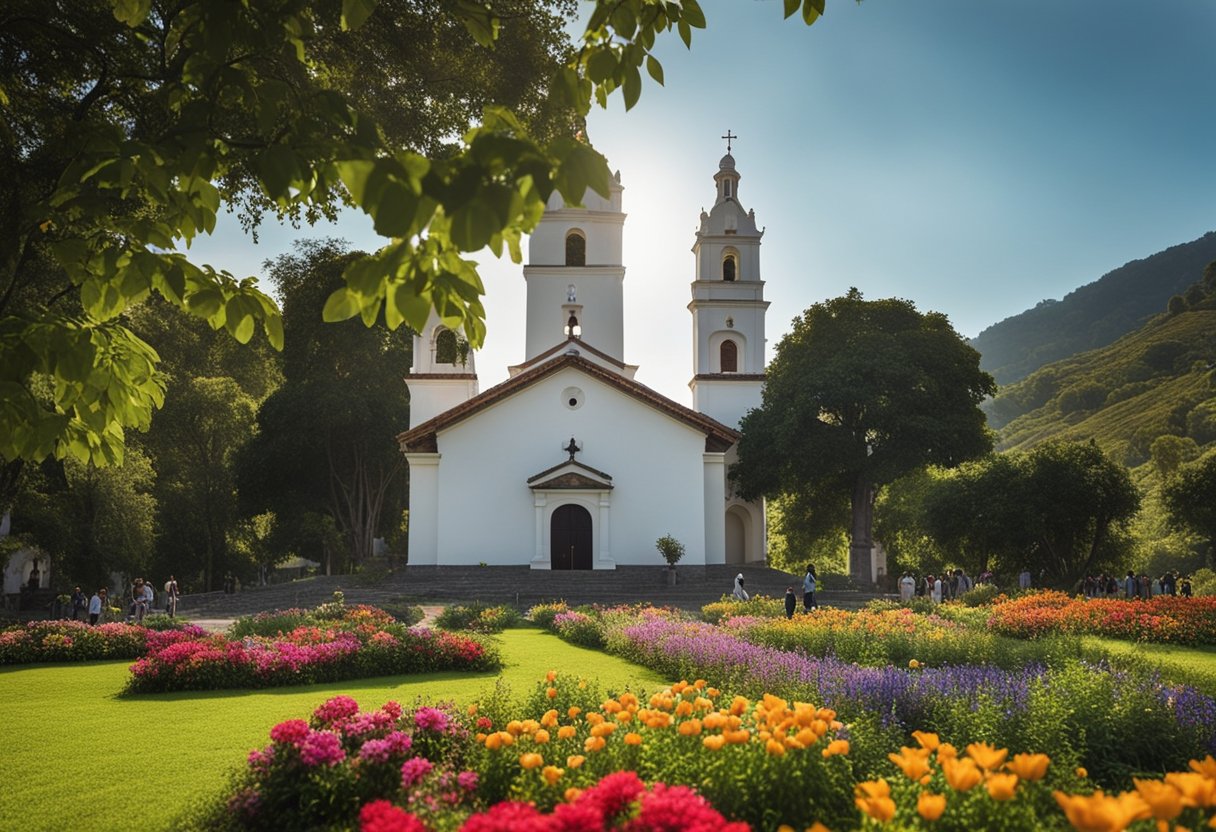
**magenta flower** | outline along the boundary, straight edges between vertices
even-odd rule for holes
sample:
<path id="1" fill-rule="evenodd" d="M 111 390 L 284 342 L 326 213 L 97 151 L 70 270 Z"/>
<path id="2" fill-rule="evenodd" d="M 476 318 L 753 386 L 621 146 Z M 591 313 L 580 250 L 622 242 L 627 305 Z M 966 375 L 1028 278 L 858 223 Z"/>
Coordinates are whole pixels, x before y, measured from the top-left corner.
<path id="1" fill-rule="evenodd" d="M 274 742 L 297 745 L 310 733 L 310 727 L 306 721 L 298 719 L 293 719 L 278 724 L 271 729 L 270 736 Z"/>
<path id="2" fill-rule="evenodd" d="M 301 759 L 304 764 L 309 767 L 336 765 L 344 760 L 346 755 L 338 735 L 328 731 L 311 730 L 299 746 Z"/>
<path id="3" fill-rule="evenodd" d="M 428 774 L 433 768 L 432 763 L 425 758 L 419 757 L 415 757 L 408 760 L 403 764 L 401 769 L 402 777 L 402 787 L 406 789 L 410 788 Z"/>
<path id="4" fill-rule="evenodd" d="M 433 731 L 437 733 L 442 733 L 447 729 L 449 722 L 449 716 L 441 710 L 430 707 L 421 707 L 415 713 L 414 718 L 415 726 L 420 729 Z"/>

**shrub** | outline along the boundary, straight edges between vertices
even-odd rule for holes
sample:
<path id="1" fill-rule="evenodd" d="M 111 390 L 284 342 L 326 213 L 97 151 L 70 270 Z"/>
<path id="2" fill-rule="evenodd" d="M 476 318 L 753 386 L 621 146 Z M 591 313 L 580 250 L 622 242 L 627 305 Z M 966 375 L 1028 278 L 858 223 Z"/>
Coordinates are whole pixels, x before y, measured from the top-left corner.
<path id="1" fill-rule="evenodd" d="M 991 604 L 1002 594 L 995 584 L 988 583 L 975 586 L 974 588 L 962 594 L 959 599 L 963 604 L 969 607 L 979 607 Z"/>
<path id="2" fill-rule="evenodd" d="M 398 622 L 407 626 L 411 626 L 421 621 L 425 617 L 425 613 L 421 606 L 410 603 L 404 599 L 393 599 L 380 604 L 381 608 Z"/>
<path id="3" fill-rule="evenodd" d="M 749 616 L 774 618 L 785 616 L 784 599 L 770 597 L 762 595 L 753 595 L 748 601 L 741 601 L 729 595 L 724 595 L 719 601 L 704 605 L 701 609 L 701 618 L 710 623 L 718 623 L 727 618 L 737 616 Z"/>
<path id="4" fill-rule="evenodd" d="M 1142 641 L 1187 644 L 1216 644 L 1216 598 L 1189 598 L 1161 595 L 1148 600 L 1105 598 L 1081 599 L 1054 590 L 1032 593 L 994 605 L 988 625 L 994 631 L 1021 638 L 1034 638 L 1053 633 L 1091 634 Z"/>
<path id="5" fill-rule="evenodd" d="M 147 650 L 172 638 L 196 638 L 206 634 L 201 628 L 178 621 L 173 628 L 161 633 L 148 627 L 120 622 L 113 622 L 92 626 L 80 621 L 64 620 L 30 622 L 0 630 L 0 665 L 58 661 L 83 661 L 107 659 L 135 659 L 145 654 Z"/>
<path id="6" fill-rule="evenodd" d="M 603 646 L 603 639 L 597 618 L 584 612 L 572 610 L 555 615 L 553 622 L 553 626 L 556 632 L 564 639 L 570 642 L 584 647 L 597 648 Z"/>
<path id="7" fill-rule="evenodd" d="M 436 626 L 450 630 L 467 630 L 484 633 L 497 633 L 508 627 L 518 626 L 521 619 L 519 613 L 512 607 L 504 605 L 500 606 L 491 606 L 478 601 L 468 604 L 447 606 L 435 619 Z"/>
<path id="8" fill-rule="evenodd" d="M 537 625 L 545 629 L 552 629 L 555 616 L 569 609 L 565 601 L 559 601 L 537 604 L 530 608 L 527 613 L 527 618 Z"/>
<path id="9" fill-rule="evenodd" d="M 659 538 L 656 542 L 656 548 L 670 567 L 674 567 L 681 560 L 685 553 L 685 548 L 683 544 L 669 534 Z"/>

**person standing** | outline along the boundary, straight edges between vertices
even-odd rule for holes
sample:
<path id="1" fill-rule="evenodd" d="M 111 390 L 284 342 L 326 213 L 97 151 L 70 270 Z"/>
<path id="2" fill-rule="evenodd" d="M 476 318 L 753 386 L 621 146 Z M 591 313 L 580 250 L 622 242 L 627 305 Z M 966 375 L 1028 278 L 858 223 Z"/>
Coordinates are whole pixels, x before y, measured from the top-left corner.
<path id="1" fill-rule="evenodd" d="M 171 618 L 175 616 L 179 595 L 179 588 L 174 576 L 170 575 L 169 580 L 164 584 L 166 612 Z"/>
<path id="2" fill-rule="evenodd" d="M 88 607 L 89 601 L 88 596 L 84 593 L 79 585 L 76 585 L 71 596 L 72 614 L 72 621 L 78 620 Z"/>
<path id="3" fill-rule="evenodd" d="M 146 595 L 144 589 L 144 582 L 142 578 L 136 578 L 131 590 L 131 611 L 134 623 L 141 624 L 148 610 Z"/>
<path id="4" fill-rule="evenodd" d="M 1125 598 L 1130 599 L 1137 596 L 1137 581 L 1133 571 L 1129 571 L 1124 580 L 1124 590 Z"/>
<path id="5" fill-rule="evenodd" d="M 89 625 L 96 625 L 102 612 L 106 591 L 104 588 L 99 588 L 90 599 L 88 605 Z"/>
<path id="6" fill-rule="evenodd" d="M 744 576 L 740 572 L 736 577 L 734 583 L 733 596 L 736 600 L 745 601 L 749 600 L 750 597 L 744 587 Z"/>
<path id="7" fill-rule="evenodd" d="M 933 581 L 931 595 L 932 602 L 939 605 L 943 599 L 943 582 L 940 577 Z"/>
<path id="8" fill-rule="evenodd" d="M 817 588 L 817 574 L 814 565 L 810 564 L 807 568 L 803 584 L 804 594 L 803 599 L 805 611 L 809 612 L 813 609 L 817 609 L 817 602 L 815 596 Z"/>
<path id="9" fill-rule="evenodd" d="M 784 605 L 787 619 L 792 619 L 797 606 L 797 600 L 793 586 L 788 586 L 784 601 Z"/>
<path id="10" fill-rule="evenodd" d="M 1188 598 L 1192 598 L 1192 586 L 1189 576 L 1183 576 L 1181 579 L 1179 592 L 1182 597 Z"/>
<path id="11" fill-rule="evenodd" d="M 1024 591 L 1030 589 L 1032 584 L 1032 577 L 1029 569 L 1024 567 L 1020 573 L 1018 579 L 1019 585 L 1019 589 Z"/>
<path id="12" fill-rule="evenodd" d="M 916 583 L 910 572 L 905 571 L 902 576 L 899 582 L 899 590 L 901 602 L 905 603 L 910 602 L 915 593 Z"/>

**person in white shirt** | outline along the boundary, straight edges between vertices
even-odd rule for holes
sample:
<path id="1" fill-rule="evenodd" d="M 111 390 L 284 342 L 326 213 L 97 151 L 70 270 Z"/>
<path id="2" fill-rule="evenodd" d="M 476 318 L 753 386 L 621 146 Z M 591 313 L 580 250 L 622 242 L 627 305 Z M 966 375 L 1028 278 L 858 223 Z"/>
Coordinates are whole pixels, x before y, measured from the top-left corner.
<path id="1" fill-rule="evenodd" d="M 744 588 L 744 576 L 740 572 L 736 578 L 734 584 L 733 597 L 738 600 L 747 601 L 750 597 Z"/>
<path id="2" fill-rule="evenodd" d="M 915 580 L 909 572 L 905 572 L 899 582 L 899 589 L 901 601 L 905 603 L 911 601 L 915 593 Z"/>
<path id="3" fill-rule="evenodd" d="M 88 607 L 89 621 L 89 625 L 96 625 L 102 612 L 104 598 L 106 594 L 106 590 L 101 588 L 91 596 Z"/>
<path id="4" fill-rule="evenodd" d="M 931 594 L 931 600 L 936 604 L 940 604 L 942 601 L 943 581 L 938 577 L 933 583 Z"/>

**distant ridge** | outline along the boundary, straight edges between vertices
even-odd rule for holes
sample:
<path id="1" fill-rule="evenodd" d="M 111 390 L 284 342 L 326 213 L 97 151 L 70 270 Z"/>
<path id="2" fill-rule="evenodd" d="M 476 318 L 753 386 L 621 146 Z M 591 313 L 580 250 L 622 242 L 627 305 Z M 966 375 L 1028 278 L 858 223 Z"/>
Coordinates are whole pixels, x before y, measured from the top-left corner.
<path id="1" fill-rule="evenodd" d="M 1033 308 L 999 322 L 982 331 L 970 344 L 981 353 L 981 365 L 1002 385 L 1016 382 L 1049 363 L 1083 352 L 1108 345 L 1143 325 L 1150 317 L 1161 312 L 1171 296 L 1181 293 L 1196 280 L 1208 263 L 1216 259 L 1216 234 L 1215 230 L 1191 242 L 1174 246 L 1145 258 L 1132 261 L 1073 291 L 1060 300 L 1045 300 Z"/>

